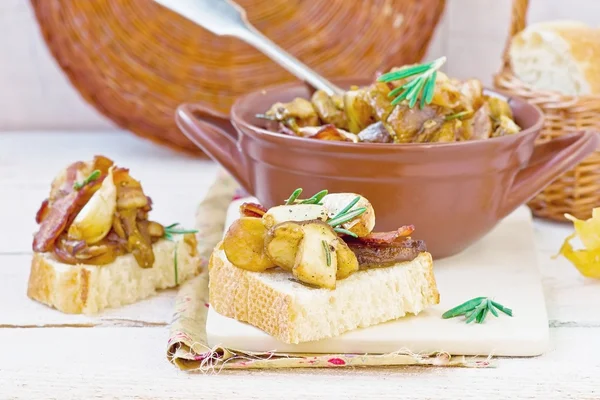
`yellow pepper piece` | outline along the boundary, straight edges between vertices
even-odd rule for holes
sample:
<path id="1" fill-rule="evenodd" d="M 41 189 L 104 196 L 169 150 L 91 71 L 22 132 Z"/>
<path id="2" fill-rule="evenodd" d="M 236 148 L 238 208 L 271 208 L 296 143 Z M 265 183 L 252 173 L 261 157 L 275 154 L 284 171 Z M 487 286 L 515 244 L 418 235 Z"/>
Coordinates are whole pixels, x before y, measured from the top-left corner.
<path id="1" fill-rule="evenodd" d="M 590 219 L 584 221 L 576 218 L 569 214 L 565 214 L 566 219 L 573 221 L 575 232 L 566 238 L 557 255 L 562 255 L 574 265 L 583 276 L 591 278 L 600 279 L 600 208 L 594 208 Z M 578 236 L 585 248 L 581 250 L 574 250 L 569 241 Z"/>

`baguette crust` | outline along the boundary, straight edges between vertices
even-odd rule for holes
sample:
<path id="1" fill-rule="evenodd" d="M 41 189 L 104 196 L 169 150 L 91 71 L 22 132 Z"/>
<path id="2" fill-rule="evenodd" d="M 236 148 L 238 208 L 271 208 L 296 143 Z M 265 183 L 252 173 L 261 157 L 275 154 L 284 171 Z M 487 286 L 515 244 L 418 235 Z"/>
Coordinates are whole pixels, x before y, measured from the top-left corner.
<path id="1" fill-rule="evenodd" d="M 174 252 L 177 245 L 177 258 L 178 284 L 197 275 L 200 271 L 200 261 L 196 248 L 196 239 L 190 235 L 173 242 L 162 240 L 154 244 L 155 262 L 152 268 L 141 269 L 131 254 L 120 256 L 111 264 L 100 266 L 79 264 L 70 265 L 59 262 L 50 253 L 34 253 L 32 261 L 27 293 L 28 297 L 69 314 L 94 314 L 108 307 L 117 307 L 136 302 L 155 294 L 157 290 L 176 286 L 174 268 Z"/>
<path id="2" fill-rule="evenodd" d="M 366 327 L 402 317 L 408 313 L 417 314 L 429 306 L 440 302 L 432 266 L 432 259 L 430 253 L 421 253 L 415 260 L 389 267 L 360 271 L 345 279 L 338 282 L 335 290 L 309 288 L 289 281 L 290 273 L 277 269 L 261 272 L 252 272 L 235 267 L 227 259 L 219 243 L 212 255 L 209 264 L 209 288 L 210 304 L 219 314 L 251 324 L 285 343 L 298 343 L 332 337 L 354 329 Z"/>

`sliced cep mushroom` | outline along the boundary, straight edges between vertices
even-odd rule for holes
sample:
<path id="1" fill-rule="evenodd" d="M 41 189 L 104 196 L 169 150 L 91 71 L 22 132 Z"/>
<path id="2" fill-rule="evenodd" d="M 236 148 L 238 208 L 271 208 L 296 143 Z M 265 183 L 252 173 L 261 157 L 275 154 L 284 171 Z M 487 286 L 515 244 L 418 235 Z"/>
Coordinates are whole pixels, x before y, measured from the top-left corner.
<path id="1" fill-rule="evenodd" d="M 273 262 L 267 255 L 265 251 L 265 243 L 266 229 L 261 220 L 262 219 L 251 217 L 242 217 L 232 223 L 224 237 L 222 246 L 228 260 L 237 267 L 247 270 L 257 272 L 261 272 L 276 266 Z"/>
<path id="2" fill-rule="evenodd" d="M 324 206 L 316 204 L 294 204 L 292 205 L 285 205 L 273 207 L 271 208 L 263 215 L 262 220 L 266 228 L 269 229 L 278 224 L 289 221 L 305 221 L 318 219 L 323 220 L 327 220 L 327 211 Z"/>
<path id="3" fill-rule="evenodd" d="M 333 193 L 325 196 L 322 200 L 323 206 L 327 209 L 328 217 L 332 218 L 340 212 L 358 196 L 360 199 L 349 211 L 355 210 L 362 207 L 366 207 L 366 211 L 362 214 L 351 220 L 342 224 L 342 228 L 346 229 L 361 237 L 367 236 L 373 229 L 375 225 L 375 214 L 372 204 L 364 197 L 354 193 Z"/>
<path id="4" fill-rule="evenodd" d="M 327 224 L 321 221 L 312 221 L 301 225 L 304 235 L 298 247 L 298 250 L 292 272 L 295 277 L 302 282 L 319 287 L 331 289 L 335 289 L 338 264 L 337 253 L 338 237 L 331 227 Z"/>

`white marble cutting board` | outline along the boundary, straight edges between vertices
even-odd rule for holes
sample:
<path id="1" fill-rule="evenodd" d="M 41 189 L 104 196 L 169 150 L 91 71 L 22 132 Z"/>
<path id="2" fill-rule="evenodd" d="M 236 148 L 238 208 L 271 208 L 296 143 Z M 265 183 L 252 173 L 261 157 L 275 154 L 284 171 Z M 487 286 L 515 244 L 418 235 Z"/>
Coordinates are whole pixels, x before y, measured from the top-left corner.
<path id="1" fill-rule="evenodd" d="M 230 348 L 259 352 L 267 351 L 287 353 L 387 353 L 406 349 L 416 353 L 436 351 L 443 351 L 457 355 L 534 356 L 545 352 L 548 346 L 548 322 L 540 275 L 538 270 L 530 209 L 522 207 L 509 216 L 484 238 L 459 255 L 434 262 L 434 269 L 441 298 L 440 304 L 416 316 L 411 316 L 379 325 L 346 333 L 338 337 L 293 345 L 282 343 L 257 328 L 220 315 L 210 308 L 206 328 L 209 346 L 221 345 Z M 489 314 L 484 324 L 466 324 L 462 318 L 445 320 L 440 317 L 445 311 L 467 300 L 479 296 L 489 296 L 513 310 L 515 316 L 511 318 L 501 313 L 498 319 Z M 226 227 L 237 217 L 239 201 L 231 205 Z"/>

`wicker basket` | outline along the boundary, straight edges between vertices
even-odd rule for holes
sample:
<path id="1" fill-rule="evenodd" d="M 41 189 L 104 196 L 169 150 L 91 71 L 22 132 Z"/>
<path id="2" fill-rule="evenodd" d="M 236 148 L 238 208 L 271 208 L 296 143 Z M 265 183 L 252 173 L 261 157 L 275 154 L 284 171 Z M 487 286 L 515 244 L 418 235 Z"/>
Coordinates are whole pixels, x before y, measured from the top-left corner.
<path id="1" fill-rule="evenodd" d="M 508 54 L 510 39 L 526 27 L 526 16 L 529 4 L 529 0 L 513 0 L 510 36 L 505 49 L 502 70 L 495 77 L 495 83 L 496 87 L 514 95 L 525 99 L 539 106 L 545 114 L 545 125 L 538 139 L 541 142 L 569 133 L 585 130 L 600 130 L 600 96 L 566 96 L 556 92 L 537 90 L 519 80 L 512 72 Z M 597 151 L 574 168 L 557 179 L 548 186 L 528 204 L 534 214 L 540 217 L 561 221 L 565 220 L 564 213 L 569 213 L 581 219 L 590 218 L 592 208 L 600 205 L 600 152 Z"/>
<path id="2" fill-rule="evenodd" d="M 87 101 L 120 126 L 138 135 L 175 148 L 193 152 L 200 152 L 175 126 L 174 117 L 175 107 L 184 102 L 197 102 L 225 115 L 236 97 L 254 89 L 296 79 L 279 66 L 240 40 L 215 36 L 189 21 L 149 0 L 31 0 L 43 35 L 52 53 L 73 84 Z M 326 77 L 351 76 L 368 76 L 395 65 L 418 62 L 422 58 L 445 5 L 445 0 L 363 0 L 356 2 L 345 0 L 238 0 L 239 4 L 247 10 L 250 21 L 261 31 L 291 53 Z"/>

